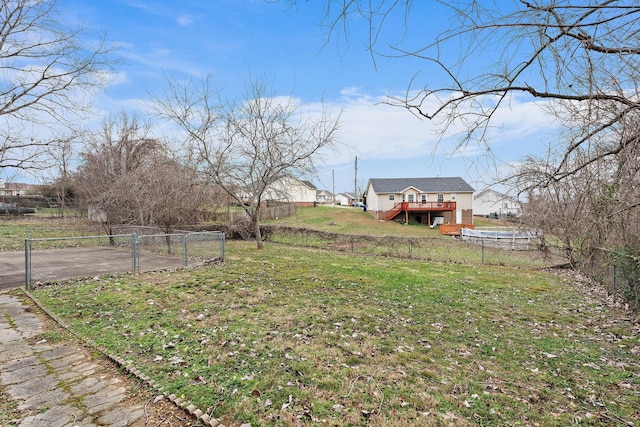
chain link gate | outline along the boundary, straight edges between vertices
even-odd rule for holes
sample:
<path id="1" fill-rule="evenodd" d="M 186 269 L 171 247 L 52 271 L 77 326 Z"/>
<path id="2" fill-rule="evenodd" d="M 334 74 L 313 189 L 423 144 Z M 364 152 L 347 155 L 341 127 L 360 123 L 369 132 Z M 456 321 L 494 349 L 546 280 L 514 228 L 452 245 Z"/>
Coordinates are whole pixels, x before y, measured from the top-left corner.
<path id="1" fill-rule="evenodd" d="M 224 232 L 187 232 L 168 234 L 139 235 L 135 233 L 59 238 L 25 239 L 25 281 L 27 288 L 34 282 L 46 282 L 77 277 L 122 273 L 139 273 L 147 271 L 185 267 L 213 261 L 224 261 L 225 241 Z"/>

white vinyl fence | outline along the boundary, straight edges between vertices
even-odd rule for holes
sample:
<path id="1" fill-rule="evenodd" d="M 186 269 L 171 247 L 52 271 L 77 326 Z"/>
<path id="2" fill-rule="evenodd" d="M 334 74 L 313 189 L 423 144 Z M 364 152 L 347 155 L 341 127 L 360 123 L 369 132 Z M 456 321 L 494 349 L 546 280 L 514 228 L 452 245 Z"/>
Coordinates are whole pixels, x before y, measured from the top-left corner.
<path id="1" fill-rule="evenodd" d="M 489 247 L 512 250 L 527 250 L 536 249 L 540 243 L 540 233 L 536 230 L 525 229 L 513 227 L 478 227 L 474 229 L 466 228 L 461 228 L 461 236 L 462 240 L 470 243 Z"/>

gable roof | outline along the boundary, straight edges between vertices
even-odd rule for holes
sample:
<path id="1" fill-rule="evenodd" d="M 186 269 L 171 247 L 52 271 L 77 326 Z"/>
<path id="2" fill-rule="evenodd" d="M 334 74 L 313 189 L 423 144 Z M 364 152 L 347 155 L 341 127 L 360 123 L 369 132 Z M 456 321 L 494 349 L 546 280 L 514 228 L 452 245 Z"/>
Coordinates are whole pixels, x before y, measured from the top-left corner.
<path id="1" fill-rule="evenodd" d="M 309 189 L 316 190 L 317 192 L 317 187 L 309 181 L 307 180 L 297 180 L 307 186 Z M 296 178 L 290 176 L 291 178 L 296 179 Z"/>
<path id="2" fill-rule="evenodd" d="M 476 195 L 473 196 L 474 200 L 477 199 L 481 198 L 486 195 L 492 193 L 501 199 L 510 200 L 514 202 L 520 202 L 517 198 L 504 193 L 499 192 L 490 188 L 486 188 Z"/>
<path id="3" fill-rule="evenodd" d="M 6 190 L 19 191 L 27 191 L 32 189 L 33 185 L 25 183 L 15 183 L 5 182 L 4 185 L 4 189 Z"/>
<path id="4" fill-rule="evenodd" d="M 337 195 L 338 197 L 341 196 L 351 199 L 355 199 L 353 193 L 347 192 L 342 192 Z"/>
<path id="5" fill-rule="evenodd" d="M 465 181 L 460 177 L 432 177 L 428 178 L 373 178 L 369 179 L 369 183 L 373 189 L 377 194 L 388 193 L 400 193 L 409 188 L 412 187 L 424 193 L 430 192 L 432 193 L 436 192 L 440 193 L 449 192 L 474 192 L 475 190 Z"/>
<path id="6" fill-rule="evenodd" d="M 286 179 L 291 179 L 298 182 L 299 184 L 304 186 L 311 190 L 317 190 L 314 184 L 307 180 L 303 180 L 299 179 L 292 175 L 288 174 L 283 174 L 285 175 L 280 175 L 276 176 L 267 183 L 267 187 L 268 187 L 281 180 Z M 249 190 L 255 188 L 258 186 L 259 181 L 253 181 L 244 189 Z"/>

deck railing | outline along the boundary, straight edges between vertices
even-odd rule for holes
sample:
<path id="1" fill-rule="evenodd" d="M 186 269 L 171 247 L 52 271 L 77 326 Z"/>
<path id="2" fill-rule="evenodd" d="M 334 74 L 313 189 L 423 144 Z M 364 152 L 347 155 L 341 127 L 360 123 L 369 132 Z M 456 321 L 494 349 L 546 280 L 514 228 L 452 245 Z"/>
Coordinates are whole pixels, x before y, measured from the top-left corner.
<path id="1" fill-rule="evenodd" d="M 426 202 L 402 202 L 395 205 L 401 205 L 401 210 L 419 211 L 420 210 L 456 210 L 456 201 L 432 202 Z"/>
<path id="2" fill-rule="evenodd" d="M 425 211 L 456 211 L 456 201 L 431 202 L 423 201 L 425 202 L 404 202 L 396 203 L 392 209 L 388 211 L 385 217 L 386 221 L 391 219 L 401 212 L 406 211 L 414 212 Z"/>

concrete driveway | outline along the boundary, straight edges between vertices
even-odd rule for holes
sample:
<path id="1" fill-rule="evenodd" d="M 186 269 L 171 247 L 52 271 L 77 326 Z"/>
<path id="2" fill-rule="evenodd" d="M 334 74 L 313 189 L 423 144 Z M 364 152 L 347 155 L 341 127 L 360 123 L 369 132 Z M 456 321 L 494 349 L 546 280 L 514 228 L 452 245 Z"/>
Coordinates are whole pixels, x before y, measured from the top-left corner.
<path id="1" fill-rule="evenodd" d="M 10 288 L 17 287 L 25 284 L 25 257 L 24 252 L 0 252 L 0 290 Z"/>
<path id="2" fill-rule="evenodd" d="M 60 249 L 32 250 L 31 255 L 31 283 L 44 282 L 80 277 L 88 277 L 109 274 L 133 272 L 133 263 L 131 251 L 108 248 L 66 248 Z M 18 252 L 0 252 L 0 290 L 17 287 L 25 285 L 25 256 L 24 251 Z M 140 272 L 182 267 L 183 263 L 181 259 L 163 256 L 143 254 L 140 261 Z"/>

